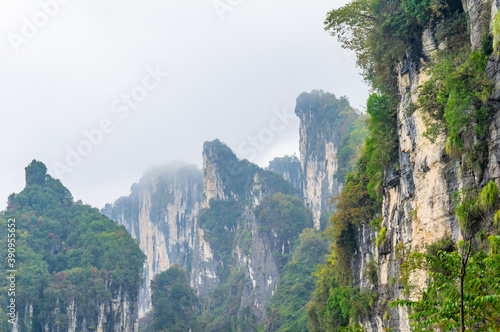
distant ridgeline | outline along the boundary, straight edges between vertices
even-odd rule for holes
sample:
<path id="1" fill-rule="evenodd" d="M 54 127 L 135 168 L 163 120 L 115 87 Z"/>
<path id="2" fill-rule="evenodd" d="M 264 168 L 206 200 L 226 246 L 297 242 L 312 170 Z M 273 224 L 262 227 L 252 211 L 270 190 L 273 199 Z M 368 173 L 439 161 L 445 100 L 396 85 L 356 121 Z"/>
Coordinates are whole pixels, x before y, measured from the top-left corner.
<path id="1" fill-rule="evenodd" d="M 22 192 L 8 196 L 8 209 L 0 214 L 0 221 L 3 264 L 0 274 L 0 331 L 7 331 L 65 331 L 135 331 L 138 316 L 137 299 L 142 268 L 145 257 L 138 245 L 125 229 L 103 215 L 96 209 L 73 200 L 71 193 L 57 180 L 48 175 L 44 164 L 34 160 L 26 169 L 26 186 Z M 16 316 L 13 324 L 8 322 L 11 299 L 15 299 Z M 16 234 L 9 237 L 13 261 L 7 261 L 6 253 L 8 234 Z M 12 273 L 7 270 L 17 270 L 12 274 L 16 278 L 6 279 Z M 8 231 L 14 224 L 15 232 Z M 12 291 L 11 280 L 16 287 Z"/>

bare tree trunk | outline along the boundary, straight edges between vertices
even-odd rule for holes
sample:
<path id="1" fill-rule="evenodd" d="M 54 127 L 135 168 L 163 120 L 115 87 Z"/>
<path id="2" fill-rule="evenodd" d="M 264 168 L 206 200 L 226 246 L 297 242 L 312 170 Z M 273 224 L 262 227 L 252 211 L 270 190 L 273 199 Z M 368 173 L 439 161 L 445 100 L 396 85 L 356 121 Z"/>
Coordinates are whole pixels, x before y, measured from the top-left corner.
<path id="1" fill-rule="evenodd" d="M 470 241 L 470 239 L 467 243 L 468 246 L 467 251 L 465 257 L 462 257 L 462 263 L 460 275 L 460 310 L 461 328 L 461 332 L 465 332 L 465 327 L 464 306 L 464 282 L 466 275 L 466 269 L 471 250 L 472 245 Z"/>
<path id="2" fill-rule="evenodd" d="M 471 251 L 472 245 L 470 239 L 466 242 L 464 242 L 464 245 L 468 245 L 466 254 L 462 254 L 461 264 L 460 277 L 460 312 L 461 328 L 461 332 L 466 332 L 465 328 L 464 299 L 464 283 L 466 275 L 466 269 Z M 466 238 L 468 236 L 468 225 L 470 205 L 471 199 L 469 195 L 469 201 L 467 209 L 467 214 L 464 233 Z M 463 253 L 463 248 L 462 251 Z"/>

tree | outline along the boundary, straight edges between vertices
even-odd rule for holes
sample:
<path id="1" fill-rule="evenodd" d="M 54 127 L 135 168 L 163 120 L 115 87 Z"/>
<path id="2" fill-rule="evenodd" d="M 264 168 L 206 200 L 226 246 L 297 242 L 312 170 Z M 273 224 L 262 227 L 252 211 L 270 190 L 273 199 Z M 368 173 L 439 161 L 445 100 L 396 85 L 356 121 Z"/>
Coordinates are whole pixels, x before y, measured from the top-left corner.
<path id="1" fill-rule="evenodd" d="M 275 294 L 271 299 L 271 303 L 267 310 L 267 315 L 265 331 L 307 331 L 307 315 L 306 306 L 313 290 L 315 286 L 315 278 L 313 273 L 319 263 L 320 264 L 328 253 L 328 243 L 324 237 L 317 231 L 313 229 L 305 229 L 300 235 L 291 260 L 284 267 Z"/>
<path id="2" fill-rule="evenodd" d="M 391 306 L 405 306 L 413 310 L 409 316 L 416 331 L 427 331 L 438 326 L 447 331 L 473 329 L 479 331 L 497 331 L 500 327 L 500 236 L 489 236 L 490 249 L 488 253 L 483 250 L 473 250 L 470 242 L 461 241 L 460 246 L 462 253 L 454 251 L 453 252 L 439 251 L 437 255 L 415 252 L 410 255 L 412 270 L 426 270 L 430 279 L 429 286 L 421 291 L 418 300 L 400 300 L 392 302 Z"/>
<path id="3" fill-rule="evenodd" d="M 27 186 L 36 185 L 43 186 L 44 183 L 47 170 L 46 166 L 41 162 L 34 160 L 25 168 L 26 174 L 25 178 L 26 180 L 26 184 Z"/>
<path id="4" fill-rule="evenodd" d="M 500 321 L 500 236 L 489 236 L 489 253 L 482 249 L 474 250 L 472 241 L 474 233 L 481 221 L 486 221 L 491 212 L 499 206 L 499 191 L 497 186 L 494 182 L 490 182 L 480 190 L 474 189 L 465 189 L 452 195 L 456 201 L 456 211 L 459 223 L 464 235 L 465 240 L 460 241 L 458 251 L 455 251 L 450 236 L 432 245 L 427 247 L 427 252 L 412 252 L 407 259 L 402 259 L 401 267 L 403 284 L 408 285 L 409 276 L 412 272 L 421 271 L 426 271 L 429 278 L 429 287 L 420 291 L 419 299 L 415 301 L 407 300 L 394 301 L 391 306 L 404 305 L 414 310 L 410 316 L 417 330 L 425 330 L 437 325 L 448 331 L 459 329 L 463 332 L 470 328 L 481 331 L 499 330 Z"/>
<path id="5" fill-rule="evenodd" d="M 196 316 L 194 312 L 197 300 L 194 290 L 190 287 L 186 271 L 182 270 L 179 265 L 174 265 L 166 271 L 156 276 L 151 285 L 153 310 L 153 317 L 152 326 L 155 331 L 186 331 L 190 330 L 197 331 L 198 327 Z"/>

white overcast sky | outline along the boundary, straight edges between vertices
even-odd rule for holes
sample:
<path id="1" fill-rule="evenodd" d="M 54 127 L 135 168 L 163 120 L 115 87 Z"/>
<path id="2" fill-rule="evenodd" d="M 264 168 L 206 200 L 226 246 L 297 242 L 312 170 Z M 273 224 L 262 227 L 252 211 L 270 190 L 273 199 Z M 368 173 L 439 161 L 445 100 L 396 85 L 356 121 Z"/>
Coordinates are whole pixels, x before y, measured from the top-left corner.
<path id="1" fill-rule="evenodd" d="M 298 152 L 298 119 L 282 122 L 276 121 L 276 113 L 293 112 L 296 98 L 301 92 L 319 89 L 348 97 L 354 107 L 363 109 L 368 93 L 351 56 L 322 28 L 327 11 L 340 6 L 347 1 L 299 0 L 217 0 L 219 5 L 232 3 L 230 10 L 218 15 L 214 0 L 23 0 L 0 0 L 0 102 L 2 115 L 0 137 L 0 199 L 4 208 L 9 193 L 21 191 L 24 186 L 24 169 L 32 159 L 43 161 L 53 176 L 58 177 L 54 168 L 57 163 L 67 166 L 67 148 L 85 147 L 83 131 L 96 129 L 106 118 L 115 130 L 104 135 L 101 143 L 92 146 L 92 151 L 60 178 L 76 198 L 99 208 L 121 196 L 128 195 L 131 184 L 138 181 L 146 169 L 180 159 L 201 166 L 202 142 L 217 138 L 229 145 L 239 156 L 263 166 L 274 157 Z M 146 80 L 152 90 L 127 116 L 111 111 L 121 97 L 134 91 L 140 96 L 142 82 L 148 75 L 148 69 L 159 68 L 170 75 L 154 89 L 154 80 Z M 266 141 L 250 154 L 251 139 L 260 135 Z M 45 9 L 51 11 L 52 17 L 44 14 L 41 3 L 53 3 Z M 12 39 L 23 37 L 17 40 L 19 51 L 14 50 Z M 34 22 L 40 26 L 34 31 L 28 26 Z"/>

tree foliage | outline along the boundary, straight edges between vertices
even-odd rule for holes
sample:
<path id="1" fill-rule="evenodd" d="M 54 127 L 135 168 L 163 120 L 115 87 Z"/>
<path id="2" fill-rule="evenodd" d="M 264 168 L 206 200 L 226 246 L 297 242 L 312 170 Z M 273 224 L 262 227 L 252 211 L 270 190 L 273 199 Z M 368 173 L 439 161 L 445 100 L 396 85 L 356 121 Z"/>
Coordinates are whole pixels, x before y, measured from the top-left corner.
<path id="1" fill-rule="evenodd" d="M 368 122 L 369 135 L 366 140 L 366 152 L 362 158 L 366 158 L 366 173 L 368 180 L 367 188 L 371 197 L 380 201 L 382 196 L 382 188 L 385 168 L 396 162 L 398 155 L 398 149 L 399 145 L 398 138 L 396 112 L 396 102 L 386 94 L 374 94 L 369 95 L 367 103 L 367 113 L 371 116 Z"/>
<path id="2" fill-rule="evenodd" d="M 279 193 L 266 197 L 255 209 L 255 214 L 260 225 L 259 229 L 264 235 L 270 232 L 274 232 L 279 238 L 283 238 L 287 241 L 294 241 L 299 235 L 302 230 L 308 227 L 312 226 L 311 214 L 302 201 L 296 197 Z"/>
<path id="3" fill-rule="evenodd" d="M 485 72 L 488 57 L 480 51 L 470 52 L 470 48 L 467 44 L 457 52 L 443 51 L 437 54 L 437 60 L 431 67 L 429 72 L 432 76 L 421 88 L 419 99 L 419 105 L 424 113 L 424 118 L 427 128 L 425 135 L 433 142 L 438 134 L 447 133 L 446 152 L 452 156 L 460 156 L 464 148 L 464 135 L 478 135 L 481 139 L 486 135 L 487 127 L 487 121 L 491 115 L 490 110 L 486 104 L 492 86 Z"/>
<path id="4" fill-rule="evenodd" d="M 353 287 L 352 280 L 351 260 L 354 247 L 354 230 L 362 223 L 366 223 L 373 218 L 380 207 L 380 200 L 371 197 L 368 190 L 369 179 L 366 171 L 369 153 L 365 150 L 358 162 L 358 166 L 355 172 L 347 175 L 344 189 L 337 199 L 336 211 L 332 218 L 331 223 L 325 232 L 333 241 L 330 254 L 325 263 L 320 266 L 315 274 L 318 280 L 308 311 L 309 320 L 308 325 L 310 331 L 338 331 L 350 324 L 355 327 L 360 316 L 366 315 L 376 297 L 374 293 L 360 291 L 359 287 Z"/>
<path id="5" fill-rule="evenodd" d="M 153 331 L 158 332 L 164 331 L 167 332 L 201 331 L 197 317 L 197 312 L 196 307 L 198 303 L 194 290 L 190 286 L 186 271 L 182 270 L 178 265 L 173 265 L 167 270 L 155 276 L 151 284 L 153 315 L 152 325 Z"/>
<path id="6" fill-rule="evenodd" d="M 230 331 L 234 331 L 237 329 L 241 331 L 257 331 L 257 323 L 255 317 L 249 311 L 249 307 L 243 308 L 241 299 L 246 281 L 244 269 L 233 268 L 231 271 L 227 280 L 209 294 L 208 298 L 208 302 L 203 304 L 203 330 L 207 332 Z"/>
<path id="7" fill-rule="evenodd" d="M 2 242 L 6 241 L 7 237 L 4 233 L 7 229 L 5 219 L 16 219 L 16 266 L 18 273 L 16 296 L 18 312 L 22 316 L 27 305 L 34 305 L 33 329 L 40 330 L 42 322 L 53 323 L 61 329 L 67 328 L 68 320 L 66 309 L 74 301 L 80 323 L 85 316 L 88 323 L 96 322 L 100 304 L 109 304 L 113 295 L 120 289 L 134 299 L 137 295 L 145 257 L 135 240 L 128 234 L 123 226 L 119 226 L 104 216 L 96 209 L 78 202 L 74 203 L 70 193 L 60 182 L 46 174 L 46 167 L 41 162 L 33 161 L 26 169 L 26 187 L 18 194 L 9 196 L 8 209 L 2 213 Z M 6 285 L 5 268 L 0 274 L 2 287 Z M 55 318 L 56 308 L 62 312 Z M 6 303 L 7 298 L 1 298 L 2 303 Z"/>
<path id="8" fill-rule="evenodd" d="M 362 152 L 365 145 L 365 139 L 368 134 L 368 130 L 366 123 L 370 121 L 369 116 L 365 114 L 354 121 L 346 133 L 342 136 L 340 144 L 337 151 L 337 162 L 338 160 L 337 171 L 335 176 L 341 183 L 345 183 L 345 176 L 350 172 L 354 172 L 356 168 L 358 158 Z"/>
<path id="9" fill-rule="evenodd" d="M 328 244 L 321 234 L 313 229 L 304 229 L 300 235 L 292 257 L 291 261 L 286 264 L 280 277 L 280 281 L 275 293 L 271 299 L 271 303 L 267 309 L 267 318 L 265 326 L 266 331 L 307 331 L 307 316 L 306 305 L 310 299 L 315 286 L 315 278 L 312 274 L 315 270 L 318 264 L 322 263 L 328 252 Z"/>
<path id="10" fill-rule="evenodd" d="M 423 1 L 409 0 L 354 0 L 345 5 L 328 13 L 325 23 L 325 29 L 338 38 L 344 48 L 352 50 L 357 56 L 357 64 L 361 68 L 365 78 L 377 89 L 393 96 L 397 95 L 395 70 L 396 66 L 404 57 L 407 51 L 420 42 L 423 28 L 432 26 L 449 17 L 461 9 L 461 3 L 458 7 L 456 0 L 427 0 Z"/>
<path id="11" fill-rule="evenodd" d="M 421 290 L 417 300 L 402 300 L 394 301 L 391 306 L 405 306 L 411 309 L 410 318 L 415 331 L 430 331 L 438 327 L 448 331 L 454 331 L 460 328 L 460 282 L 463 254 L 456 251 L 449 252 L 440 250 L 437 255 L 426 252 L 415 252 L 411 254 L 411 270 L 425 270 L 430 281 L 427 287 Z M 490 252 L 482 250 L 472 250 L 467 264 L 465 268 L 464 289 L 464 309 L 466 329 L 478 331 L 497 331 L 500 327 L 500 236 L 490 236 Z"/>

